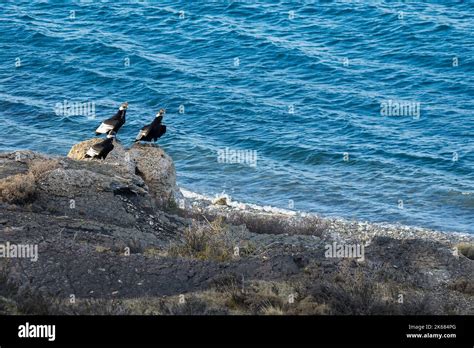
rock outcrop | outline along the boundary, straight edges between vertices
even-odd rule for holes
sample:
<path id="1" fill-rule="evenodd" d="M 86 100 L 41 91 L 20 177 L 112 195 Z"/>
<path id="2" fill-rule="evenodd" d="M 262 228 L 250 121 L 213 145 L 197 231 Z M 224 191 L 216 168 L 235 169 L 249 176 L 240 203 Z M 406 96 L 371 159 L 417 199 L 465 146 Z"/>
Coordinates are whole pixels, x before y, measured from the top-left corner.
<path id="1" fill-rule="evenodd" d="M 135 171 L 147 184 L 151 194 L 159 200 L 162 205 L 166 205 L 168 202 L 181 198 L 180 192 L 176 184 L 176 173 L 174 163 L 170 156 L 168 155 L 160 148 L 150 144 L 135 144 L 127 153 L 131 162 L 135 164 Z"/>
<path id="2" fill-rule="evenodd" d="M 101 138 L 94 138 L 92 139 L 86 140 L 76 144 L 72 146 L 67 156 L 68 157 L 75 160 L 84 160 L 87 152 L 90 147 L 104 140 Z M 115 143 L 114 146 L 116 145 Z"/>
<path id="3" fill-rule="evenodd" d="M 180 192 L 176 184 L 176 173 L 173 161 L 161 148 L 150 144 L 134 144 L 131 148 L 127 150 L 118 142 L 114 140 L 114 148 L 103 162 L 105 164 L 117 165 L 125 168 L 129 175 L 139 175 L 145 182 L 150 194 L 154 197 L 159 206 L 165 206 L 181 197 Z M 74 145 L 68 153 L 68 157 L 75 160 L 90 160 L 85 157 L 87 150 L 93 145 L 103 140 L 99 138 L 94 138 Z"/>

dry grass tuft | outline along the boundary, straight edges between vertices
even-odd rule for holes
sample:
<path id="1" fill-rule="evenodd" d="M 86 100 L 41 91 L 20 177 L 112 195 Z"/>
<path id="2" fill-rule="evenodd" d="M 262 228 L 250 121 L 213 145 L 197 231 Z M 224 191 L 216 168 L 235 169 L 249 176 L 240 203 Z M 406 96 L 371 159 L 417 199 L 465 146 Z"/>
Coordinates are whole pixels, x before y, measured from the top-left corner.
<path id="1" fill-rule="evenodd" d="M 271 305 L 270 305 L 266 307 L 263 307 L 262 312 L 263 315 L 284 315 L 284 313 L 282 309 L 278 307 L 274 307 Z"/>
<path id="2" fill-rule="evenodd" d="M 103 253 L 110 252 L 111 250 L 111 249 L 100 245 L 96 245 L 95 247 L 95 251 L 99 253 Z"/>
<path id="3" fill-rule="evenodd" d="M 172 246 L 168 252 L 170 256 L 179 257 L 189 257 L 204 260 L 226 261 L 232 259 L 232 248 L 227 245 L 224 239 L 224 234 L 228 228 L 223 222 L 223 220 L 218 218 L 211 222 L 195 222 L 190 226 L 186 230 L 183 237 L 183 244 Z"/>
<path id="4" fill-rule="evenodd" d="M 0 180 L 0 200 L 7 203 L 14 204 L 24 204 L 30 202 L 33 198 L 35 194 L 36 190 L 35 177 L 30 173 L 25 174 L 18 174 L 10 176 L 4 179 Z"/>
<path id="5" fill-rule="evenodd" d="M 184 303 L 179 303 L 175 297 L 171 298 L 167 301 L 161 301 L 158 308 L 160 312 L 164 315 L 222 315 L 229 314 L 225 308 L 214 308 L 208 304 L 209 302 L 195 296 L 187 296 L 187 297 Z"/>
<path id="6" fill-rule="evenodd" d="M 16 285 L 8 281 L 6 274 L 4 272 L 3 268 L 0 273 L 0 315 L 9 314 L 7 315 L 16 314 L 24 315 L 33 314 L 46 315 L 51 314 L 51 310 L 53 303 L 47 298 L 38 292 L 28 287 L 21 289 Z"/>
<path id="7" fill-rule="evenodd" d="M 470 243 L 461 243 L 457 245 L 458 251 L 463 255 L 472 260 L 474 260 L 474 244 Z"/>
<path id="8" fill-rule="evenodd" d="M 214 280 L 211 285 L 211 289 L 206 292 L 212 295 L 212 301 L 214 306 L 226 308 L 231 314 L 246 315 L 276 315 L 299 314 L 323 314 L 323 311 L 319 308 L 308 313 L 309 309 L 313 309 L 319 306 L 318 303 L 311 307 L 307 302 L 299 300 L 299 292 L 298 285 L 295 289 L 295 284 L 290 284 L 283 282 L 265 281 L 259 280 L 245 281 L 233 273 Z M 292 296 L 294 302 L 290 302 L 290 295 Z"/>
<path id="9" fill-rule="evenodd" d="M 291 216 L 274 214 L 270 215 L 266 215 L 244 212 L 233 212 L 227 219 L 228 222 L 235 225 L 245 225 L 249 231 L 261 234 L 278 234 L 287 233 L 290 235 L 312 235 L 321 236 L 327 228 L 327 222 L 323 219 L 313 215 L 301 217 L 295 217 Z"/>
<path id="10" fill-rule="evenodd" d="M 470 295 L 474 295 L 474 285 L 472 281 L 470 279 L 462 278 L 449 285 L 448 288 L 452 289 L 453 290 L 458 291 L 462 293 Z"/>
<path id="11" fill-rule="evenodd" d="M 166 256 L 166 252 L 163 250 L 159 248 L 151 247 L 146 247 L 148 248 L 144 249 L 143 253 L 145 256 L 154 258 Z"/>
<path id="12" fill-rule="evenodd" d="M 0 180 L 0 201 L 12 204 L 23 204 L 30 203 L 34 198 L 36 191 L 36 181 L 45 173 L 60 167 L 58 160 L 45 160 L 43 161 L 36 161 L 29 167 L 29 171 L 27 173 L 15 174 Z"/>
<path id="13" fill-rule="evenodd" d="M 366 273 L 363 269 L 357 268 L 352 270 L 346 269 L 341 269 L 332 279 L 328 278 L 318 279 L 308 293 L 314 298 L 317 303 L 321 303 L 327 306 L 327 314 L 334 315 L 430 315 L 436 314 L 437 309 L 432 297 L 418 293 L 413 289 L 401 288 L 400 284 L 391 281 L 385 282 L 377 282 L 373 274 Z M 400 294 L 403 294 L 403 301 L 398 301 Z"/>
<path id="14" fill-rule="evenodd" d="M 29 168 L 29 172 L 33 175 L 35 179 L 39 179 L 43 174 L 58 168 L 60 167 L 59 161 L 54 159 L 53 160 L 35 161 Z"/>

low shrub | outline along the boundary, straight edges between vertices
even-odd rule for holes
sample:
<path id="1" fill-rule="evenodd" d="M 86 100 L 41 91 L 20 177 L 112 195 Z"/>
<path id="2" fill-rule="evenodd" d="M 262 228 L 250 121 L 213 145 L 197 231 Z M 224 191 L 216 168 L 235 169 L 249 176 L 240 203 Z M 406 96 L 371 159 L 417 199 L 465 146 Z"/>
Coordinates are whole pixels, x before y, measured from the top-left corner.
<path id="1" fill-rule="evenodd" d="M 310 235 L 321 236 L 327 228 L 327 222 L 318 216 L 310 215 L 302 217 L 300 216 L 296 217 L 279 214 L 271 215 L 266 215 L 244 212 L 232 212 L 226 219 L 228 223 L 235 225 L 245 225 L 249 231 L 261 234 L 279 234 L 286 233 L 290 235 Z"/>
<path id="2" fill-rule="evenodd" d="M 226 261 L 232 259 L 232 248 L 227 245 L 223 239 L 223 235 L 227 227 L 223 223 L 223 219 L 217 219 L 212 222 L 193 222 L 193 224 L 187 228 L 184 234 L 182 244 L 172 246 L 168 251 L 170 256 L 178 257 L 187 257 L 196 258 L 202 260 L 207 260 Z"/>
<path id="3" fill-rule="evenodd" d="M 43 174 L 58 168 L 60 167 L 58 160 L 53 159 L 53 160 L 36 161 L 32 163 L 30 167 L 29 168 L 29 172 L 33 175 L 35 179 L 39 179 Z"/>
<path id="4" fill-rule="evenodd" d="M 30 173 L 25 174 L 16 174 L 0 180 L 0 200 L 7 203 L 14 204 L 24 204 L 30 202 L 33 198 L 35 194 L 36 190 L 35 177 Z"/>
<path id="5" fill-rule="evenodd" d="M 463 255 L 472 260 L 474 260 L 474 244 L 470 243 L 461 243 L 457 245 L 458 251 Z"/>

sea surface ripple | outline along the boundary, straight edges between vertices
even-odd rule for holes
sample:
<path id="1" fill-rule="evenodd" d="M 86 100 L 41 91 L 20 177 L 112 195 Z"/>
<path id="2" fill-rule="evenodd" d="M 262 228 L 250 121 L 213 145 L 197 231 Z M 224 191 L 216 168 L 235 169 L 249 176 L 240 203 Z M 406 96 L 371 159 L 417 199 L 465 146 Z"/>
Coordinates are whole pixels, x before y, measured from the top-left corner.
<path id="1" fill-rule="evenodd" d="M 62 4 L 2 2 L 0 11 L 0 151 L 28 149 L 54 154 L 65 154 L 73 144 L 91 137 L 101 120 L 112 115 L 120 102 L 129 101 L 128 118 L 118 137 L 125 144 L 130 144 L 141 126 L 149 122 L 160 107 L 166 107 L 168 132 L 159 142 L 176 162 L 179 186 L 208 195 L 225 192 L 240 201 L 375 222 L 393 222 L 442 230 L 474 233 L 474 63 L 474 6 L 469 2 L 446 5 L 435 3 L 354 2 L 270 3 L 236 2 L 84 2 Z M 420 102 L 420 117 L 381 115 L 381 103 L 388 100 Z M 219 163 L 218 152 L 226 148 L 233 150 L 251 150 L 257 153 L 256 166 L 240 163 Z M 93 102 L 97 116 L 57 114 L 55 104 L 64 102 Z"/>

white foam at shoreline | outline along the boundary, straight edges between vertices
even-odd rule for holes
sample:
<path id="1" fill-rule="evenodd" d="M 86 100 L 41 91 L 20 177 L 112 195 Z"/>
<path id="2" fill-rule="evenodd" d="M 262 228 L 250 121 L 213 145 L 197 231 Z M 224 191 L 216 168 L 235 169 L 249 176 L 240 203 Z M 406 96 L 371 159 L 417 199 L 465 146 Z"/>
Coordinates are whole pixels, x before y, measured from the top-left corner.
<path id="1" fill-rule="evenodd" d="M 226 194 L 216 195 L 215 197 L 211 197 L 187 190 L 183 188 L 179 188 L 181 192 L 185 198 L 193 200 L 199 200 L 208 201 L 210 204 L 215 198 L 225 197 L 227 201 L 227 205 L 230 207 L 241 210 L 245 210 L 249 209 L 271 213 L 293 216 L 297 215 L 304 216 L 309 215 L 309 213 L 300 212 L 296 212 L 291 210 L 274 207 L 268 205 L 264 206 L 248 203 L 244 203 L 236 201 L 232 201 L 230 196 Z"/>
<path id="2" fill-rule="evenodd" d="M 247 203 L 243 203 L 236 201 L 232 201 L 230 196 L 226 194 L 217 195 L 213 197 L 197 193 L 180 187 L 179 189 L 185 198 L 194 201 L 205 201 L 207 205 L 211 206 L 214 199 L 222 197 L 226 197 L 227 205 L 232 208 L 240 210 L 251 210 L 258 212 L 302 217 L 309 216 L 319 216 L 319 215 L 311 213 L 296 211 L 269 206 L 264 206 Z M 359 226 L 372 226 L 384 229 L 395 229 L 409 231 L 415 231 L 432 233 L 436 234 L 441 233 L 441 234 L 456 235 L 462 237 L 474 238 L 472 234 L 466 232 L 446 231 L 440 231 L 418 226 L 410 226 L 397 223 L 379 222 L 380 223 L 359 220 L 355 221 Z M 321 217 L 321 218 L 345 224 L 350 224 L 354 222 L 341 217 Z"/>

